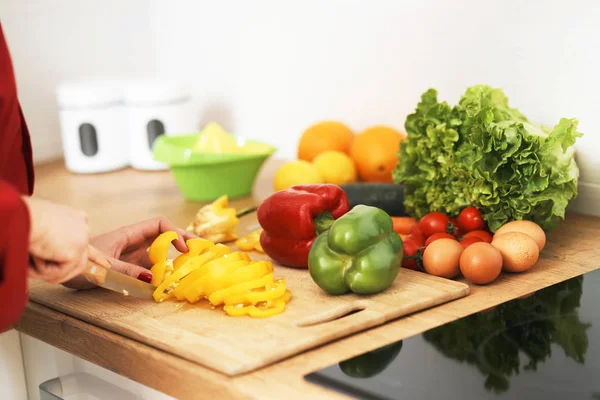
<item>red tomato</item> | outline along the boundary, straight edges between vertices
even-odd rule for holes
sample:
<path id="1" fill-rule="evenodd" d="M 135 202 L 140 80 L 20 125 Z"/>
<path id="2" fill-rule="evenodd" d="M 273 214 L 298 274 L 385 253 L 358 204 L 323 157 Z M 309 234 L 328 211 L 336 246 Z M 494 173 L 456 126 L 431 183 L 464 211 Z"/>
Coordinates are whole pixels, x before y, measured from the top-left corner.
<path id="1" fill-rule="evenodd" d="M 455 240 L 457 239 L 452 235 L 448 233 L 436 233 L 427 238 L 427 239 L 425 243 L 425 246 L 427 246 L 432 242 L 439 239 L 446 238 L 447 238 Z"/>
<path id="2" fill-rule="evenodd" d="M 457 218 L 450 218 L 450 222 L 451 226 L 449 224 L 450 230 L 449 228 L 449 233 L 453 234 L 455 237 L 459 237 L 463 235 L 464 234 L 463 230 L 459 227 L 458 220 Z"/>
<path id="3" fill-rule="evenodd" d="M 404 248 L 404 254 L 402 263 L 402 267 L 413 270 L 418 270 L 418 263 L 417 256 L 420 252 L 419 250 L 421 246 L 409 235 L 403 242 Z"/>
<path id="4" fill-rule="evenodd" d="M 458 222 L 460 227 L 463 231 L 468 232 L 476 230 L 481 230 L 485 227 L 485 223 L 479 210 L 473 206 L 469 206 L 461 211 L 458 217 Z"/>
<path id="5" fill-rule="evenodd" d="M 491 243 L 492 239 L 493 239 L 492 235 L 488 232 L 484 230 L 476 230 L 466 233 L 464 236 L 465 238 L 470 237 L 476 237 L 480 238 L 483 242 Z"/>
<path id="6" fill-rule="evenodd" d="M 426 238 L 436 233 L 446 233 L 448 229 L 449 219 L 446 215 L 440 212 L 430 212 L 423 217 L 418 223 L 419 227 L 423 233 Z"/>
<path id="7" fill-rule="evenodd" d="M 480 237 L 474 236 L 467 237 L 465 236 L 459 243 L 465 248 L 466 248 L 472 244 L 478 242 L 484 242 Z"/>
<path id="8" fill-rule="evenodd" d="M 410 236 L 414 239 L 419 246 L 423 246 L 425 241 L 425 236 L 421 230 L 418 223 L 417 223 L 415 224 L 414 224 L 409 235 Z"/>

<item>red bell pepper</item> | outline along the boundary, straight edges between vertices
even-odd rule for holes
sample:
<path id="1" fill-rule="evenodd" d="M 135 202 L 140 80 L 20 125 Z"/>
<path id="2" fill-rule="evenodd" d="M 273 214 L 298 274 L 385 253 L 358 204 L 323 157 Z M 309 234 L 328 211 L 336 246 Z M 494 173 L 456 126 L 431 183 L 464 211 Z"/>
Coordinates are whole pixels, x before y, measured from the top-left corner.
<path id="1" fill-rule="evenodd" d="M 309 251 L 318 234 L 328 229 L 335 220 L 349 211 L 349 204 L 346 194 L 339 186 L 330 184 L 310 184 L 306 185 L 297 185 L 281 191 L 276 192 L 267 198 L 259 207 L 257 211 L 258 222 L 263 229 L 260 238 L 260 243 L 266 254 L 270 256 L 273 260 L 285 266 L 300 268 L 307 268 Z"/>

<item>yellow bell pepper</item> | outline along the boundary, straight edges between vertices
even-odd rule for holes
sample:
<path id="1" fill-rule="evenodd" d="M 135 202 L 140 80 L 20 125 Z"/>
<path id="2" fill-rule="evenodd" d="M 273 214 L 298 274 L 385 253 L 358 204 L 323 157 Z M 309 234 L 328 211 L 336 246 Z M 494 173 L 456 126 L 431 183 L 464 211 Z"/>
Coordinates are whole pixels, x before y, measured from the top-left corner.
<path id="1" fill-rule="evenodd" d="M 204 239 L 200 238 L 194 238 L 186 241 L 186 244 L 188 248 L 188 252 L 179 255 L 173 262 L 173 266 L 175 271 L 181 267 L 190 258 L 197 255 L 201 254 L 215 246 L 215 243 L 209 240 Z"/>
<path id="2" fill-rule="evenodd" d="M 273 273 L 269 273 L 261 278 L 241 283 L 215 291 L 209 295 L 209 302 L 215 306 L 223 304 L 223 300 L 228 297 L 238 295 L 260 287 L 264 287 L 273 281 Z"/>
<path id="3" fill-rule="evenodd" d="M 249 261 L 242 259 L 235 262 L 214 263 L 206 266 L 206 274 L 203 274 L 197 282 L 204 291 L 208 295 L 215 291 L 228 286 L 228 276 L 238 269 L 249 265 Z"/>
<path id="4" fill-rule="evenodd" d="M 194 303 L 205 297 L 215 306 L 224 304 L 224 311 L 229 315 L 235 316 L 248 315 L 252 317 L 263 318 L 283 312 L 292 294 L 287 290 L 285 279 L 274 280 L 273 265 L 270 261 L 261 260 L 253 261 L 245 251 L 230 252 L 229 246 L 204 238 L 197 238 L 186 241 L 188 252 L 180 255 L 174 260 L 166 259 L 172 241 L 179 238 L 175 231 L 168 231 L 158 236 L 148 250 L 148 255 L 153 264 L 151 271 L 153 275 L 152 285 L 157 286 L 153 294 L 155 301 L 162 302 L 174 296 L 178 299 Z M 256 230 L 236 243 L 242 249 L 248 249 L 254 239 L 253 249 L 261 251 L 259 247 L 260 230 Z M 223 204 L 222 198 L 214 203 L 215 208 L 226 207 L 227 201 L 226 196 Z"/>
<path id="5" fill-rule="evenodd" d="M 212 203 L 204 206 L 200 208 L 191 224 L 186 229 L 194 233 L 200 237 L 218 243 L 233 241 L 238 238 L 235 232 L 235 228 L 238 224 L 239 220 L 236 214 L 236 209 L 228 206 L 228 195 L 223 195 Z"/>
<path id="6" fill-rule="evenodd" d="M 214 250 L 218 246 L 228 250 L 230 249 L 226 246 L 218 243 L 212 250 L 201 255 L 207 257 L 203 265 L 185 277 L 174 290 L 174 294 L 178 300 L 186 300 L 186 292 L 194 286 L 196 280 L 206 273 L 212 262 L 220 260 L 236 261 L 245 260 L 244 254 L 239 252 L 229 253 L 218 253 Z"/>
<path id="7" fill-rule="evenodd" d="M 264 251 L 260 243 L 260 236 L 263 230 L 264 229 L 260 228 L 255 230 L 249 234 L 239 239 L 235 243 L 235 245 L 242 250 L 246 251 L 250 251 L 255 250 L 264 253 Z"/>
<path id="8" fill-rule="evenodd" d="M 176 271 L 174 272 L 160 284 L 153 294 L 156 301 L 163 301 L 173 296 L 174 295 L 173 290 L 175 286 L 179 283 L 178 281 L 203 265 L 212 257 L 211 252 L 192 257 Z"/>
<path id="9" fill-rule="evenodd" d="M 286 290 L 284 294 L 279 298 L 271 300 L 266 301 L 266 305 L 271 305 L 278 301 L 282 301 L 287 304 L 290 301 L 291 297 L 291 292 L 290 290 Z"/>
<path id="10" fill-rule="evenodd" d="M 241 316 L 248 315 L 255 318 L 263 318 L 272 316 L 283 312 L 287 303 L 291 297 L 291 293 L 288 290 L 282 297 L 255 305 L 243 306 L 243 304 L 229 305 L 224 306 L 224 311 L 231 316 Z"/>
<path id="11" fill-rule="evenodd" d="M 260 261 L 255 261 L 245 266 L 240 267 L 224 277 L 223 282 L 224 287 L 229 287 L 241 283 L 250 281 L 255 279 L 259 279 L 269 273 L 273 273 L 273 268 L 272 263 L 262 260 Z"/>
<path id="12" fill-rule="evenodd" d="M 185 293 L 186 299 L 192 303 L 196 302 L 203 296 L 207 296 L 223 287 L 223 278 L 236 269 L 248 264 L 248 261 L 244 260 L 239 260 L 233 261 L 220 258 L 204 266 L 205 273 L 198 278 Z"/>
<path id="13" fill-rule="evenodd" d="M 159 286 L 167 276 L 167 274 L 171 274 L 173 267 L 171 260 L 166 259 L 154 264 L 150 271 L 153 275 L 152 279 L 151 284 L 155 286 Z"/>
<path id="14" fill-rule="evenodd" d="M 172 241 L 178 239 L 178 234 L 174 231 L 166 231 L 159 235 L 153 242 L 150 247 L 148 251 L 148 255 L 150 260 L 153 265 L 157 264 L 164 260 L 166 260 L 168 251 Z"/>
<path id="15" fill-rule="evenodd" d="M 244 293 L 229 296 L 224 298 L 224 305 L 235 305 L 239 304 L 248 305 L 255 305 L 259 303 L 280 298 L 286 293 L 286 283 L 284 278 L 268 283 L 265 287 L 254 289 Z"/>

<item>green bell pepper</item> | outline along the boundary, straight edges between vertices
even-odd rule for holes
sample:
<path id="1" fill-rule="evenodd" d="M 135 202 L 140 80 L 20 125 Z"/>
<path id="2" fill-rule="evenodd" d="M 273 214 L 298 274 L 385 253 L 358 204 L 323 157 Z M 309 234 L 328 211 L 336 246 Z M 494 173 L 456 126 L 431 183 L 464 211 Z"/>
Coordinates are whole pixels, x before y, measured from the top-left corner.
<path id="1" fill-rule="evenodd" d="M 380 292 L 390 287 L 397 276 L 403 257 L 403 244 L 399 235 L 393 231 L 393 223 L 391 217 L 384 211 L 378 208 L 364 205 L 358 205 L 335 221 L 328 230 L 320 234 L 312 244 L 308 259 L 308 266 L 311 277 L 320 288 L 332 295 L 340 295 L 350 291 L 359 294 L 372 294 Z"/>

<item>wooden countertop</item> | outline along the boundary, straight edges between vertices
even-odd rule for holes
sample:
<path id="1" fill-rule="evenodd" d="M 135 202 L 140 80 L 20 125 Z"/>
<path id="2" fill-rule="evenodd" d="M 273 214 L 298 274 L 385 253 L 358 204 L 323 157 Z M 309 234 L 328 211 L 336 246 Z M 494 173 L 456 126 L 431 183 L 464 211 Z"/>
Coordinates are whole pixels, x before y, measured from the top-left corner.
<path id="1" fill-rule="evenodd" d="M 237 398 L 275 399 L 289 397 L 340 399 L 347 397 L 304 381 L 303 376 L 313 371 L 416 334 L 473 313 L 598 268 L 600 249 L 595 240 L 600 236 L 600 219 L 571 213 L 560 227 L 549 235 L 548 244 L 535 268 L 522 275 L 504 275 L 491 285 L 482 287 L 472 286 L 470 295 L 462 299 L 400 319 L 315 349 L 246 375 L 231 378 L 148 346 L 78 320 L 30 301 L 17 329 L 24 333 L 174 397 L 183 399 L 214 398 L 220 399 Z M 87 212 L 92 236 L 128 224 L 161 215 L 166 217 L 184 229 L 201 205 L 185 201 L 177 188 L 169 171 L 146 172 L 129 169 L 97 175 L 74 175 L 65 170 L 63 161 L 36 167 L 36 196 L 73 206 Z M 267 162 L 259 175 L 252 198 L 231 201 L 232 206 L 239 208 L 258 203 L 272 192 L 271 182 L 274 171 L 281 162 L 273 159 Z"/>

